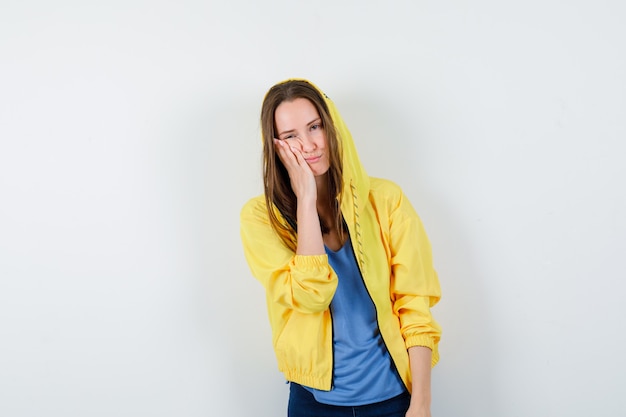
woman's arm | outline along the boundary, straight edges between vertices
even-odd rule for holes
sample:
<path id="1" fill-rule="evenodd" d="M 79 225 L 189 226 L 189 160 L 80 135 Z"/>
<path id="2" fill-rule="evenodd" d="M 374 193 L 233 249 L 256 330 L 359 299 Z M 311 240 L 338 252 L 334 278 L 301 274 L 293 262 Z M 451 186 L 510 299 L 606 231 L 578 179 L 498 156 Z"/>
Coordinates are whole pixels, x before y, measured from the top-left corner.
<path id="1" fill-rule="evenodd" d="M 329 265 L 327 255 L 299 255 L 287 247 L 270 224 L 264 197 L 259 196 L 246 203 L 242 209 L 240 231 L 245 256 L 253 276 L 262 284 L 267 293 L 268 301 L 282 305 L 292 310 L 307 313 L 321 312 L 327 309 L 332 299 L 338 283 L 337 276 Z"/>
<path id="2" fill-rule="evenodd" d="M 430 417 L 431 395 L 431 369 L 438 360 L 437 346 L 441 333 L 441 328 L 432 316 L 430 310 L 438 301 L 441 295 L 441 290 L 436 272 L 434 268 L 429 240 L 419 217 L 399 187 L 389 185 L 390 190 L 388 196 L 388 222 L 389 240 L 391 257 L 390 264 L 392 269 L 391 290 L 394 310 L 400 319 L 401 330 L 408 352 L 411 377 L 411 402 L 406 417 Z"/>
<path id="3" fill-rule="evenodd" d="M 410 406 L 405 417 L 430 417 L 431 395 L 431 371 L 432 353 L 431 349 L 421 346 L 413 346 L 408 349 L 412 380 L 412 390 Z"/>
<path id="4" fill-rule="evenodd" d="M 294 310 L 306 313 L 322 312 L 328 308 L 337 286 L 337 276 L 330 267 L 324 248 L 319 218 L 316 207 L 317 193 L 315 178 L 302 155 L 291 150 L 281 141 L 275 141 L 275 145 L 280 158 L 288 169 L 292 187 L 297 198 L 297 221 L 298 225 L 297 248 L 295 253 L 285 245 L 270 224 L 264 199 L 258 197 L 246 203 L 241 213 L 241 236 L 245 255 L 252 273 L 265 287 L 269 300 Z"/>
<path id="5" fill-rule="evenodd" d="M 407 349 L 416 346 L 431 348 L 431 367 L 438 361 L 438 344 L 441 334 L 441 327 L 434 319 L 430 310 L 439 300 L 441 296 L 441 290 L 436 272 L 433 265 L 430 243 L 420 219 L 410 203 L 398 187 L 398 199 L 391 198 L 389 221 L 390 265 L 392 270 L 391 285 L 393 308 L 400 320 L 401 330 Z"/>
<path id="6" fill-rule="evenodd" d="M 276 151 L 287 170 L 289 175 L 292 189 L 297 199 L 297 209 L 296 213 L 298 228 L 298 237 L 296 254 L 301 255 L 321 255 L 325 254 L 323 239 L 316 205 L 317 201 L 317 187 L 313 173 L 299 150 L 288 145 L 285 141 L 274 139 Z"/>

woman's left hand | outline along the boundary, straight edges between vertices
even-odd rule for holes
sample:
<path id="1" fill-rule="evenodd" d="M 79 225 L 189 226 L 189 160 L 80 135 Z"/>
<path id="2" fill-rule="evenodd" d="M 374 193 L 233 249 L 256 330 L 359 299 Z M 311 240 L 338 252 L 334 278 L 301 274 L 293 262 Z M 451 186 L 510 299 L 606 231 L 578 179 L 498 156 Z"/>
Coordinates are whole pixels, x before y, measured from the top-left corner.
<path id="1" fill-rule="evenodd" d="M 420 406 L 415 405 L 410 405 L 409 409 L 407 411 L 405 416 L 408 417 L 431 417 L 431 415 L 429 407 L 425 406 L 420 407 Z"/>

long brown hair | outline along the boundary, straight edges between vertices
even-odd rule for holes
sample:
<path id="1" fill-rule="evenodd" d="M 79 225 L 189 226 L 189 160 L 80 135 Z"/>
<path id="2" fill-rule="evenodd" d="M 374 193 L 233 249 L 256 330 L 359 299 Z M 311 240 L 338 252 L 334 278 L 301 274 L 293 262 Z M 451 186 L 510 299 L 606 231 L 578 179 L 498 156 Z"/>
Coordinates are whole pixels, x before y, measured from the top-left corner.
<path id="1" fill-rule="evenodd" d="M 265 197 L 270 224 L 288 247 L 295 251 L 297 239 L 297 227 L 296 216 L 297 202 L 296 197 L 292 189 L 288 173 L 275 151 L 273 139 L 276 138 L 275 113 L 277 107 L 283 102 L 303 98 L 309 100 L 315 107 L 322 120 L 322 124 L 326 137 L 326 145 L 329 155 L 330 167 L 327 174 L 329 198 L 333 205 L 334 225 L 327 225 L 320 219 L 322 233 L 328 233 L 334 226 L 343 242 L 344 225 L 340 209 L 340 194 L 343 187 L 341 150 L 336 130 L 325 101 L 320 92 L 311 84 L 303 80 L 290 80 L 275 85 L 268 91 L 263 102 L 261 113 L 261 125 L 263 141 L 263 173 Z M 281 214 L 285 221 L 279 219 L 276 210 Z"/>

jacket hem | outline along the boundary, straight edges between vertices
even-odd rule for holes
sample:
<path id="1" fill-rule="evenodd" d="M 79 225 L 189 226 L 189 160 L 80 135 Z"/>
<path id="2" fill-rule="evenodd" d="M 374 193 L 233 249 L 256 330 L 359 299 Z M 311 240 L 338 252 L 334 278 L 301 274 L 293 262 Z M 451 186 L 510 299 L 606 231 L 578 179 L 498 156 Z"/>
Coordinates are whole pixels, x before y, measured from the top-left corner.
<path id="1" fill-rule="evenodd" d="M 297 383 L 304 386 L 320 390 L 326 391 L 330 391 L 331 385 L 330 378 L 319 377 L 310 375 L 306 375 L 295 371 L 283 371 L 284 376 L 288 381 Z"/>

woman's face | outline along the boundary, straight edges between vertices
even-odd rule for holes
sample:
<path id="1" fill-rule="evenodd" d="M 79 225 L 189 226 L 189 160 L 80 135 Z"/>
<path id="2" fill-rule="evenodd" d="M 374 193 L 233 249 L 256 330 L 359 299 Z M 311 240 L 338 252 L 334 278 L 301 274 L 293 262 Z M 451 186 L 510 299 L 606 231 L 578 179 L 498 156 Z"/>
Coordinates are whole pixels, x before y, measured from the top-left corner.
<path id="1" fill-rule="evenodd" d="M 295 148 L 300 151 L 316 177 L 326 174 L 330 166 L 330 160 L 328 155 L 326 146 L 327 142 L 322 120 L 316 108 L 309 100 L 302 98 L 298 98 L 292 101 L 284 101 L 277 107 L 274 115 L 277 137 L 277 139 L 285 141 L 291 147 Z"/>

